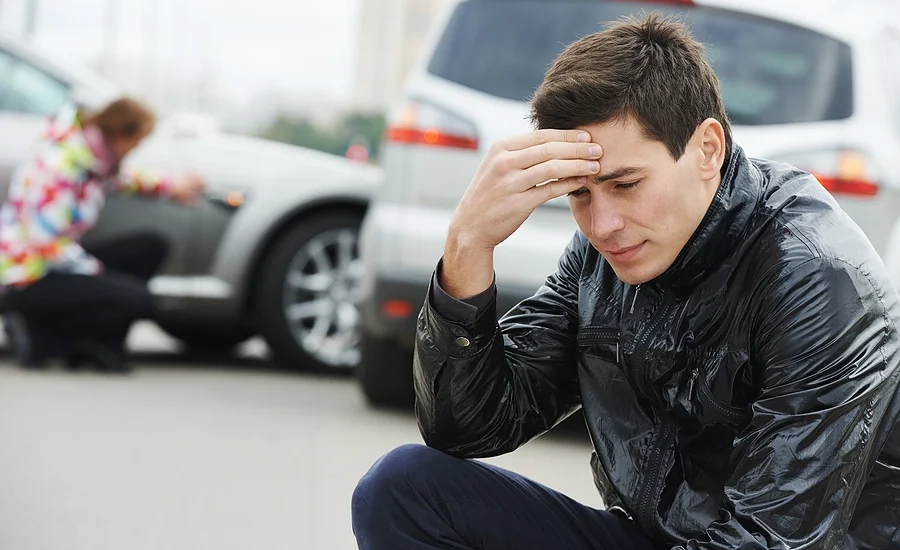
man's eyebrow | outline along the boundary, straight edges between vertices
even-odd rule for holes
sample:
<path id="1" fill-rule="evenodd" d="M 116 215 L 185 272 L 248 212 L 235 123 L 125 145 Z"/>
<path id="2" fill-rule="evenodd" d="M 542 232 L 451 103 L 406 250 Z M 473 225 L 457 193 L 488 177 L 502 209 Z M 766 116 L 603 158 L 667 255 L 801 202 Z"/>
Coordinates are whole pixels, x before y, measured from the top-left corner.
<path id="1" fill-rule="evenodd" d="M 629 176 L 646 169 L 646 167 L 626 166 L 627 167 L 622 167 L 608 173 L 595 176 L 594 182 L 599 184 L 610 180 L 614 180 Z"/>

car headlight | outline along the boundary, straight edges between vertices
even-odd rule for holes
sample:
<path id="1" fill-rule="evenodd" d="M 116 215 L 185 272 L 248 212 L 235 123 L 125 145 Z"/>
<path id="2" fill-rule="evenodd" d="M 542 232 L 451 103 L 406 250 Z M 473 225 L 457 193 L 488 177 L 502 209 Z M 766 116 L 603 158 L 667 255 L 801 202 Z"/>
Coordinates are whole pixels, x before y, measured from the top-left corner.
<path id="1" fill-rule="evenodd" d="M 224 189 L 209 189 L 204 194 L 205 198 L 212 203 L 227 209 L 236 209 L 242 206 L 247 201 L 247 193 L 244 189 L 226 188 Z"/>

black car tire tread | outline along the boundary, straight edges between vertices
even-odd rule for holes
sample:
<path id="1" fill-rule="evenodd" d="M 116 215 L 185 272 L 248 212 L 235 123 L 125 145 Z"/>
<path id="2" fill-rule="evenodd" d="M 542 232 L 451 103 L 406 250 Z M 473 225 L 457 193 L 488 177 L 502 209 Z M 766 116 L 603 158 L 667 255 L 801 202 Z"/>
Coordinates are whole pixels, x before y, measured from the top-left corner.
<path id="1" fill-rule="evenodd" d="M 219 327 L 200 325 L 188 325 L 160 324 L 161 329 L 174 338 L 179 340 L 187 348 L 192 351 L 203 352 L 227 352 L 254 336 L 254 331 L 248 328 L 235 326 L 229 327 Z"/>
<path id="2" fill-rule="evenodd" d="M 361 340 L 361 360 L 356 370 L 356 376 L 367 402 L 374 407 L 409 409 L 414 405 L 414 389 L 412 377 L 412 369 L 413 353 L 391 340 L 384 340 L 363 332 Z"/>

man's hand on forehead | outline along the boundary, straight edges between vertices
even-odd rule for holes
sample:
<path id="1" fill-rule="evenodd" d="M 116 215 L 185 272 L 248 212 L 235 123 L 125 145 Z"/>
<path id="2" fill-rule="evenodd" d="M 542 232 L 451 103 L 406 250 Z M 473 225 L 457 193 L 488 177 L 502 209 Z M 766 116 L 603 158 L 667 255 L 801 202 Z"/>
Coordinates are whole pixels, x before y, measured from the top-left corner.
<path id="1" fill-rule="evenodd" d="M 493 248 L 510 236 L 538 206 L 546 202 L 565 195 L 583 186 L 600 171 L 600 158 L 603 153 L 602 147 L 592 142 L 590 134 L 580 130 L 566 130 L 544 129 L 502 139 L 496 142 L 484 157 L 470 185 L 459 204 L 450 228 L 458 232 L 477 247 Z"/>
<path id="2" fill-rule="evenodd" d="M 520 150 L 549 143 L 586 143 L 590 142 L 591 138 L 590 134 L 582 130 L 563 130 L 543 129 L 515 136 L 511 136 L 500 140 L 496 144 L 510 151 Z"/>
<path id="3" fill-rule="evenodd" d="M 565 181 L 574 178 L 583 179 L 568 181 L 573 185 L 580 182 L 581 186 L 588 181 L 585 177 L 597 174 L 594 168 L 598 159 L 603 155 L 602 147 L 595 143 L 590 143 L 591 135 L 581 130 L 540 130 L 500 140 L 496 145 L 514 158 L 513 167 L 527 172 L 526 179 L 523 183 L 529 188 L 542 186 L 548 183 Z M 543 179 L 535 181 L 538 176 Z"/>
<path id="4" fill-rule="evenodd" d="M 494 143 L 481 162 L 467 190 L 461 199 L 451 220 L 445 250 L 441 285 L 451 296 L 460 297 L 472 296 L 488 288 L 493 281 L 493 249 L 518 229 L 537 207 L 580 188 L 599 173 L 602 148 L 584 131 L 547 129 L 502 139 Z"/>

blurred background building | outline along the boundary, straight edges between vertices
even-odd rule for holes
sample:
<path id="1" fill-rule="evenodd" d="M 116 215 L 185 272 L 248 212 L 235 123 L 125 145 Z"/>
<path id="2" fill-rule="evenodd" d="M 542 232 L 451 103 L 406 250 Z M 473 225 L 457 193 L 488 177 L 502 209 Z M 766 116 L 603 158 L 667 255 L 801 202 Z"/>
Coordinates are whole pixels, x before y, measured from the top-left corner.
<path id="1" fill-rule="evenodd" d="M 361 15 L 357 43 L 357 59 L 353 101 L 354 107 L 364 110 L 385 110 L 397 95 L 420 53 L 427 33 L 448 4 L 450 0 L 361 0 Z"/>
<path id="2" fill-rule="evenodd" d="M 363 143 L 375 159 L 385 112 L 398 93 L 420 53 L 428 30 L 434 25 L 450 0 L 335 0 L 328 2 L 290 2 L 275 0 L 0 0 L 0 32 L 27 40 L 52 56 L 91 68 L 132 94 L 150 102 L 162 115 L 201 114 L 213 118 L 221 128 L 343 154 L 352 143 Z"/>
<path id="3" fill-rule="evenodd" d="M 0 32 L 25 38 L 51 54 L 90 67 L 131 92 L 151 102 L 164 114 L 188 111 L 212 114 L 227 128 L 248 133 L 262 132 L 280 117 L 303 118 L 322 126 L 336 125 L 348 111 L 383 112 L 398 93 L 421 48 L 425 35 L 449 0 L 336 0 L 332 2 L 285 2 L 281 0 L 77 0 L 0 0 Z"/>

